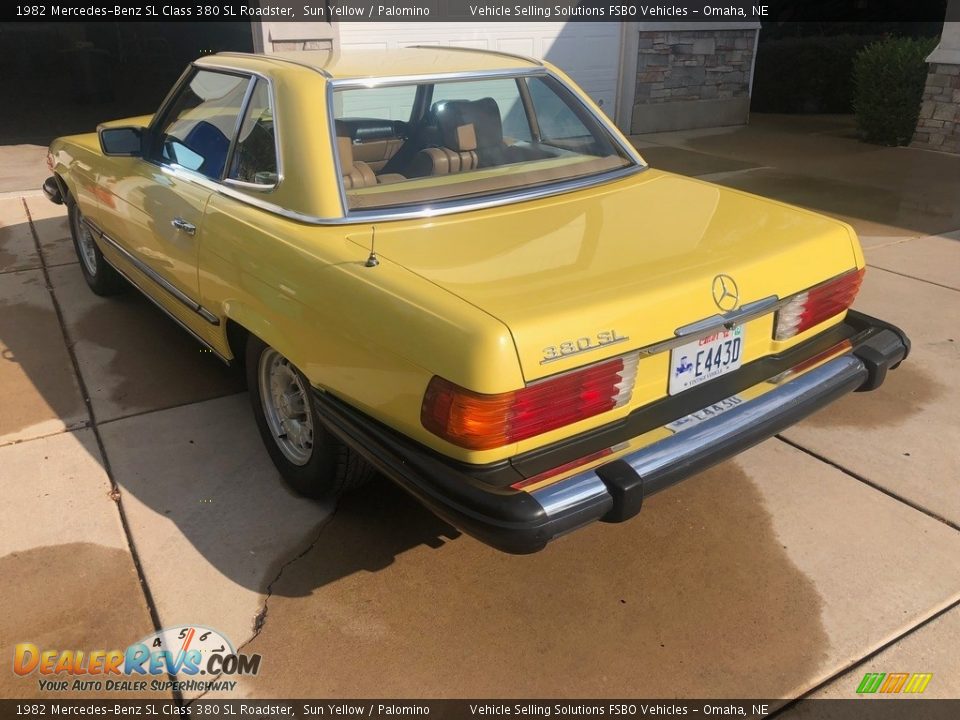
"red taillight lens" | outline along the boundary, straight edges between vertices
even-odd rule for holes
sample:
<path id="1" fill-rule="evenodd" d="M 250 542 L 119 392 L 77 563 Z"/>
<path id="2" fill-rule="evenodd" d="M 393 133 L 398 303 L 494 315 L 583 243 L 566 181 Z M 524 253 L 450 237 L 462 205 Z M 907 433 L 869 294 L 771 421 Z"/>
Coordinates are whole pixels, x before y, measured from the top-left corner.
<path id="1" fill-rule="evenodd" d="M 635 380 L 638 358 L 636 352 L 533 383 L 520 390 L 497 394 L 481 394 L 468 390 L 437 376 L 432 379 L 425 392 L 421 412 L 421 421 L 425 428 L 454 444 L 469 449 L 481 450 L 499 447 L 540 434 L 625 405 L 630 400 Z"/>
<path id="2" fill-rule="evenodd" d="M 798 294 L 777 311 L 775 326 L 775 340 L 785 340 L 791 338 L 847 309 L 853 302 L 859 290 L 866 268 L 861 269 L 848 272 Z"/>

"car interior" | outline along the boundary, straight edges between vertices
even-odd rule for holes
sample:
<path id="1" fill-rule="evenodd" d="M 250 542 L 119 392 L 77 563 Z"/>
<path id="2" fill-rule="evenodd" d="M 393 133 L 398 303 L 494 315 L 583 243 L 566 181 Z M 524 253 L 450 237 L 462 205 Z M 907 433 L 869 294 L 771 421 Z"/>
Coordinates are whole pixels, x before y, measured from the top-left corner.
<path id="1" fill-rule="evenodd" d="M 412 109 L 407 120 L 344 115 L 335 118 L 338 151 L 344 188 L 347 192 L 360 190 L 369 191 L 383 185 L 411 185 L 408 181 L 445 177 L 453 183 L 486 173 L 482 171 L 541 160 L 578 160 L 616 156 L 619 166 L 628 163 L 617 146 L 586 111 L 556 98 L 555 105 L 562 104 L 566 131 L 548 134 L 550 122 L 539 123 L 525 82 L 516 80 L 520 93 L 513 103 L 528 139 L 505 136 L 503 108 L 494 97 L 454 98 L 431 102 L 436 85 L 418 85 Z M 400 201 L 416 200 L 418 196 L 405 192 L 393 199 Z M 438 195 L 435 191 L 421 193 L 423 199 Z M 355 201 L 350 206 L 367 205 L 369 201 Z M 558 171 L 554 170 L 546 180 L 557 179 Z M 488 191 L 491 186 L 485 183 L 483 188 L 473 188 Z M 436 187 L 436 181 L 423 187 Z"/>
<path id="2" fill-rule="evenodd" d="M 592 114 L 551 77 L 462 80 L 395 87 L 353 89 L 349 102 L 342 98 L 335 116 L 336 148 L 348 208 L 370 208 L 412 204 L 501 192 L 613 170 L 633 163 Z M 228 135 L 233 129 L 246 87 L 235 77 L 220 78 L 203 71 L 178 100 L 160 145 L 161 158 L 212 177 L 269 187 L 277 183 L 278 171 L 272 111 L 266 85 L 258 81 L 253 101 L 247 110 L 225 174 L 225 167 L 231 147 Z"/>

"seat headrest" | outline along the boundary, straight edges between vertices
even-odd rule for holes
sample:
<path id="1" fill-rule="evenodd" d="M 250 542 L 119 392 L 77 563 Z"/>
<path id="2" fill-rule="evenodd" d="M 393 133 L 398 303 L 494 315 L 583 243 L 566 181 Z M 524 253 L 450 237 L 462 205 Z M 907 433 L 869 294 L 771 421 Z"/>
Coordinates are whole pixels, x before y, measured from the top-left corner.
<path id="1" fill-rule="evenodd" d="M 498 103 L 492 98 L 489 97 L 471 101 L 465 100 L 455 100 L 441 101 L 434 104 L 433 111 L 442 134 L 446 146 L 456 149 L 453 145 L 446 145 L 451 140 L 448 136 L 452 131 L 454 135 L 461 126 L 473 125 L 476 145 L 472 148 L 458 148 L 462 150 L 499 146 L 503 141 L 502 123 Z"/>
<path id="2" fill-rule="evenodd" d="M 474 125 L 471 123 L 452 128 L 452 131 L 443 133 L 444 141 L 444 146 L 458 152 L 465 152 L 477 149 L 477 139 Z"/>
<path id="3" fill-rule="evenodd" d="M 352 170 L 354 162 L 353 157 L 352 142 L 351 138 L 342 136 L 337 136 L 337 146 L 342 174 L 347 174 Z"/>

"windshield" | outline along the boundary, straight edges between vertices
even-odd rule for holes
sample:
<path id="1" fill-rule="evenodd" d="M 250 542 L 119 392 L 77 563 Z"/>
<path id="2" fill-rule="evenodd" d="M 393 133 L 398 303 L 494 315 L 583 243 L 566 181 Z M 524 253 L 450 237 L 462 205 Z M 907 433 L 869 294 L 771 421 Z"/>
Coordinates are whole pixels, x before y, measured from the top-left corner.
<path id="1" fill-rule="evenodd" d="M 406 85 L 335 88 L 333 98 L 337 151 L 348 210 L 362 210 L 423 205 L 539 187 L 566 180 L 600 174 L 635 165 L 616 140 L 567 88 L 550 76 L 538 76 L 432 81 Z"/>

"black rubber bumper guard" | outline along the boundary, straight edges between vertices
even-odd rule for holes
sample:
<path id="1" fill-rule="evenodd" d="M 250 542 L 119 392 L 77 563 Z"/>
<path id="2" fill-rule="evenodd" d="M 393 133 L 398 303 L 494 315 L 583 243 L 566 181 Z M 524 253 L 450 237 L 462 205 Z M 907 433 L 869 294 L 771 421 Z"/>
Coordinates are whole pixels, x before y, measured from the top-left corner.
<path id="1" fill-rule="evenodd" d="M 843 324 L 830 331 L 829 341 L 849 342 L 851 349 L 802 374 L 788 378 L 764 394 L 627 455 L 530 492 L 495 485 L 484 479 L 484 467 L 462 465 L 402 436 L 325 392 L 314 391 L 323 425 L 390 479 L 394 480 L 444 520 L 495 548 L 512 553 L 537 552 L 554 538 L 596 520 L 620 523 L 640 512 L 644 498 L 736 454 L 781 431 L 848 392 L 876 389 L 909 352 L 910 342 L 902 330 L 880 320 L 850 310 Z M 585 458 L 598 441 L 610 444 L 616 432 L 630 432 L 648 419 L 660 426 L 690 413 L 689 404 L 681 395 L 635 411 L 628 421 L 611 430 L 537 453 L 536 466 L 560 467 L 579 446 Z M 775 377 L 815 355 L 824 345 L 822 337 L 792 350 L 781 359 L 765 358 L 752 372 L 770 372 L 760 381 Z M 753 385 L 747 365 L 730 375 L 744 374 Z M 703 403 L 705 407 L 734 392 Z"/>
<path id="2" fill-rule="evenodd" d="M 42 189 L 47 198 L 52 202 L 59 205 L 64 203 L 64 193 L 59 182 L 56 177 L 52 176 L 47 178 L 42 185 Z"/>

